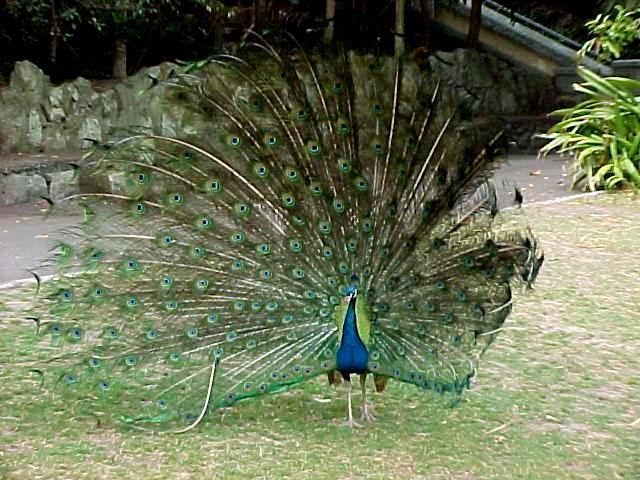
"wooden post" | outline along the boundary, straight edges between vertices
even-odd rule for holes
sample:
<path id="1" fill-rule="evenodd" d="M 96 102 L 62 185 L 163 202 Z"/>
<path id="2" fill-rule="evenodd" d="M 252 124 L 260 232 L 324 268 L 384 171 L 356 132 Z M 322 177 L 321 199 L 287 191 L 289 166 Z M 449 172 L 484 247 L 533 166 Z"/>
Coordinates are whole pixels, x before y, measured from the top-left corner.
<path id="1" fill-rule="evenodd" d="M 336 0 L 326 0 L 326 9 L 325 16 L 326 26 L 324 32 L 324 40 L 325 44 L 330 44 L 333 42 L 334 32 L 335 19 L 336 5 Z"/>
<path id="2" fill-rule="evenodd" d="M 434 0 L 420 0 L 422 15 L 423 13 L 424 31 L 423 40 L 424 46 L 427 52 L 431 52 L 431 37 L 433 28 L 433 24 L 435 16 L 435 11 Z"/>
<path id="3" fill-rule="evenodd" d="M 394 46 L 395 56 L 399 57 L 403 55 L 405 50 L 405 41 L 404 37 L 405 33 L 405 12 L 406 0 L 396 0 L 396 12 L 395 39 Z"/>
<path id="4" fill-rule="evenodd" d="M 57 62 L 58 44 L 58 40 L 61 34 L 61 30 L 59 26 L 57 8 L 58 0 L 53 0 L 51 5 L 50 26 L 49 55 L 49 66 L 53 75 L 57 74 Z"/>
<path id="5" fill-rule="evenodd" d="M 466 48 L 471 49 L 477 49 L 478 47 L 480 30 L 481 28 L 481 20 L 482 6 L 483 0 L 472 0 L 470 13 L 469 20 L 469 27 L 467 40 L 466 44 Z"/>
<path id="6" fill-rule="evenodd" d="M 119 79 L 123 79 L 127 77 L 127 48 L 126 43 L 122 38 L 117 38 L 114 43 L 113 64 L 112 74 L 113 78 Z"/>
<path id="7" fill-rule="evenodd" d="M 267 0 L 254 0 L 254 7 L 253 12 L 254 16 L 253 23 L 253 27 L 256 31 L 260 32 L 261 28 L 265 25 L 265 20 L 267 9 Z"/>

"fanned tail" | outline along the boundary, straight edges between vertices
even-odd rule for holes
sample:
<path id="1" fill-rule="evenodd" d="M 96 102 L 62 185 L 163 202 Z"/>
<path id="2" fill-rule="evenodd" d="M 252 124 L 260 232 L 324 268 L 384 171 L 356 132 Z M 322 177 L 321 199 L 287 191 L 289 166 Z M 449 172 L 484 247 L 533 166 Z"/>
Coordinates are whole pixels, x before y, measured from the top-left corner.
<path id="1" fill-rule="evenodd" d="M 542 261 L 531 233 L 491 233 L 497 209 L 495 191 L 484 181 L 491 171 L 498 139 L 490 127 L 467 121 L 445 86 L 411 63 L 354 53 L 310 54 L 297 47 L 285 54 L 251 34 L 242 49 L 174 73 L 166 82 L 173 103 L 195 128 L 178 138 L 149 133 L 130 136 L 85 162 L 82 169 L 100 188 L 68 200 L 84 207 L 86 221 L 58 244 L 55 263 L 64 276 L 45 285 L 32 314 L 40 326 L 36 341 L 49 355 L 42 365 L 46 380 L 93 414 L 117 418 L 139 427 L 184 431 L 199 422 L 207 411 L 258 395 L 280 391 L 316 375 L 334 373 L 340 332 L 333 317 L 349 286 L 357 283 L 372 312 L 369 371 L 441 392 L 459 392 L 468 385 L 480 353 L 489 345 L 511 308 L 511 280 L 533 282 Z"/>

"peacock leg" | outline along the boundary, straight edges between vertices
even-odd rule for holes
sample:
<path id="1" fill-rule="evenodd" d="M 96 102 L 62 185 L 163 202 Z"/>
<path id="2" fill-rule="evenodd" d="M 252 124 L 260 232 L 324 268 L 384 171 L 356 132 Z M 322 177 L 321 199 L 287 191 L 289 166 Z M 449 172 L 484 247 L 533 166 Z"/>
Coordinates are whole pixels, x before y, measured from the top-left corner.
<path id="1" fill-rule="evenodd" d="M 362 426 L 354 421 L 353 417 L 352 406 L 352 397 L 351 399 L 352 387 L 351 382 L 349 378 L 345 378 L 345 385 L 347 390 L 348 408 L 348 416 L 345 425 L 351 427 L 357 427 Z"/>
<path id="2" fill-rule="evenodd" d="M 375 419 L 375 417 L 369 410 L 366 399 L 366 378 L 367 374 L 360 374 L 360 383 L 362 394 L 362 406 L 361 421 L 370 421 Z"/>

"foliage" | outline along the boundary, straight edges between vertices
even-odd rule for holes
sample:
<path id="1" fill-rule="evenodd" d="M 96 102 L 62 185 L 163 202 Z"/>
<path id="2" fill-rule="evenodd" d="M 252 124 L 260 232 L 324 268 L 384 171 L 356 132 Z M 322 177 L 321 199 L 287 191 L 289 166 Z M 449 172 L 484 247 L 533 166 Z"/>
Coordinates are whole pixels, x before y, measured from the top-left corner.
<path id="1" fill-rule="evenodd" d="M 586 83 L 573 85 L 576 92 L 587 95 L 587 99 L 570 108 L 555 111 L 551 114 L 564 118 L 552 127 L 549 132 L 541 137 L 550 140 L 540 151 L 545 154 L 557 148 L 559 152 L 569 152 L 577 154 L 577 164 L 586 175 L 588 188 L 594 190 L 600 187 L 611 189 L 626 185 L 636 189 L 640 187 L 640 98 L 637 94 L 640 90 L 640 81 L 617 77 L 603 78 L 583 67 L 579 67 L 578 72 Z"/>
<path id="2" fill-rule="evenodd" d="M 166 59 L 203 57 L 209 54 L 214 23 L 221 17 L 223 6 L 220 0 L 14 0 L 0 7 L 0 68 L 6 72 L 10 70 L 16 60 L 28 59 L 42 66 L 49 64 L 60 71 L 63 79 L 80 74 L 94 76 L 106 73 L 105 66 L 110 64 L 109 55 L 116 38 L 130 43 L 133 63 L 157 63 Z M 52 45 L 58 37 L 57 46 Z"/>
<path id="3" fill-rule="evenodd" d="M 600 60 L 609 60 L 612 58 L 620 58 L 623 49 L 635 40 L 640 39 L 640 7 L 633 10 L 627 9 L 620 5 L 615 5 L 614 10 L 618 13 L 609 15 L 600 14 L 593 20 L 586 23 L 586 26 L 594 37 L 585 42 L 583 46 L 578 53 L 579 58 L 594 50 Z"/>

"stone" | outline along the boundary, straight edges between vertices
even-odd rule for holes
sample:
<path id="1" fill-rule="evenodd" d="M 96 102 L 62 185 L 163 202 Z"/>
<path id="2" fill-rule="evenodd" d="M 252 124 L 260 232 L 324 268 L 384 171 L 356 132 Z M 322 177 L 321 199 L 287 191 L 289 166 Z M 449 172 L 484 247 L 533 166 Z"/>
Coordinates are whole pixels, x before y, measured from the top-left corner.
<path id="1" fill-rule="evenodd" d="M 65 125 L 58 123 L 49 123 L 44 128 L 43 150 L 53 152 L 67 149 L 68 135 L 65 129 Z"/>
<path id="2" fill-rule="evenodd" d="M 78 183 L 79 189 L 82 193 L 109 192 L 110 193 L 124 193 L 126 185 L 126 177 L 124 173 L 120 172 L 101 173 L 89 175 L 83 170 L 81 170 Z"/>
<path id="3" fill-rule="evenodd" d="M 84 119 L 83 123 L 82 123 L 78 132 L 78 137 L 80 148 L 85 149 L 91 148 L 95 142 L 100 142 L 102 139 L 102 131 L 99 118 L 96 118 L 89 117 Z"/>
<path id="4" fill-rule="evenodd" d="M 0 175 L 0 206 L 4 206 L 29 202 L 35 198 L 48 196 L 48 191 L 46 181 L 41 175 L 29 173 L 11 173 Z"/>
<path id="5" fill-rule="evenodd" d="M 50 172 L 44 175 L 49 187 L 48 189 L 49 197 L 54 202 L 58 201 L 68 196 L 79 192 L 79 177 L 77 174 L 76 170 L 62 170 L 64 171 Z"/>
<path id="6" fill-rule="evenodd" d="M 22 101 L 30 105 L 40 101 L 45 95 L 45 90 L 50 86 L 49 77 L 45 75 L 43 71 L 31 62 L 27 61 L 21 61 L 16 63 L 10 77 L 10 88 L 18 91 L 21 95 Z"/>
<path id="7" fill-rule="evenodd" d="M 32 150 L 38 150 L 41 148 L 43 140 L 43 124 L 40 111 L 33 107 L 27 114 L 27 124 L 25 134 L 26 145 Z"/>

